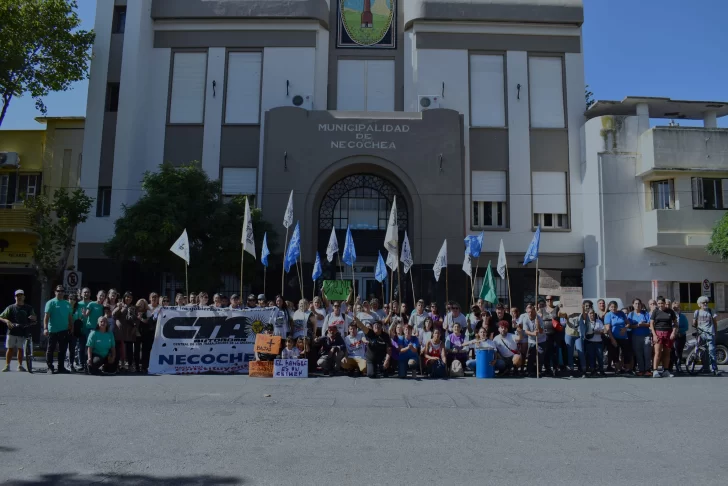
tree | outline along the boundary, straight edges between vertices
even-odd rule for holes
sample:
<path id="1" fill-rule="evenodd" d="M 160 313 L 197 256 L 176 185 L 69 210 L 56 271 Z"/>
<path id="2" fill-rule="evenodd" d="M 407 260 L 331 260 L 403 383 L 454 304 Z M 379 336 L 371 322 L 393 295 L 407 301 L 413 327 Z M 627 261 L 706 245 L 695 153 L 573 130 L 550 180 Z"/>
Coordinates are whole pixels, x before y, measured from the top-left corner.
<path id="1" fill-rule="evenodd" d="M 62 188 L 55 192 L 52 200 L 45 195 L 40 195 L 33 198 L 27 198 L 25 204 L 31 211 L 31 222 L 32 228 L 38 235 L 37 241 L 33 247 L 34 264 L 41 278 L 41 298 L 44 303 L 49 297 L 49 283 L 61 280 L 68 263 L 69 256 L 75 242 L 74 235 L 78 225 L 86 221 L 94 200 L 86 195 L 82 189 L 77 189 L 70 193 Z"/>
<path id="2" fill-rule="evenodd" d="M 713 230 L 710 243 L 706 246 L 706 250 L 709 254 L 719 256 L 723 261 L 728 260 L 728 213 L 726 213 L 716 224 Z"/>
<path id="3" fill-rule="evenodd" d="M 585 93 L 586 109 L 588 110 L 595 102 L 593 98 L 594 93 L 589 90 L 589 85 L 586 85 L 585 89 Z"/>
<path id="4" fill-rule="evenodd" d="M 162 272 L 172 272 L 180 278 L 184 277 L 184 262 L 169 250 L 172 244 L 186 228 L 190 243 L 189 281 L 193 287 L 189 290 L 214 290 L 220 288 L 223 274 L 239 275 L 240 268 L 241 240 L 244 212 L 244 197 L 226 201 L 221 197 L 220 181 L 212 181 L 196 161 L 179 167 L 163 163 L 157 172 L 146 172 L 143 177 L 142 186 L 144 193 L 135 204 L 123 207 L 123 216 L 117 220 L 115 234 L 104 247 L 105 254 L 119 261 L 134 259 L 144 267 L 153 268 Z M 262 220 L 262 210 L 252 207 L 251 212 L 257 251 L 259 255 L 264 232 L 268 230 L 268 242 L 271 252 L 275 246 L 275 235 L 270 224 Z M 252 256 L 245 254 L 245 283 L 262 283 L 260 267 L 255 265 Z"/>
<path id="5" fill-rule="evenodd" d="M 35 99 L 36 108 L 45 115 L 47 111 L 42 98 L 52 91 L 67 91 L 72 83 L 86 78 L 88 74 L 88 64 L 91 57 L 91 49 L 95 36 L 94 31 L 78 30 L 81 20 L 75 11 L 77 7 L 76 0 L 0 0 L 0 80 L 0 93 L 3 102 L 0 117 L 1 126 L 12 98 L 28 93 Z"/>

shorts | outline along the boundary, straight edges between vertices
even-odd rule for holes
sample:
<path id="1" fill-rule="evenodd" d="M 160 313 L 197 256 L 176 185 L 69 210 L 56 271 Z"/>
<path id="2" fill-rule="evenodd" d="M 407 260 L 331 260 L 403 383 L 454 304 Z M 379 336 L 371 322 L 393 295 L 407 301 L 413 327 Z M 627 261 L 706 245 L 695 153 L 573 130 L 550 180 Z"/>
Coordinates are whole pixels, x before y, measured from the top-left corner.
<path id="1" fill-rule="evenodd" d="M 8 334 L 6 336 L 6 342 L 5 349 L 24 349 L 25 341 L 26 343 L 27 338 L 23 336 L 16 336 Z"/>
<path id="2" fill-rule="evenodd" d="M 671 331 L 655 331 L 657 338 L 657 343 L 661 344 L 668 349 L 672 349 L 673 345 L 673 340 L 670 339 Z"/>

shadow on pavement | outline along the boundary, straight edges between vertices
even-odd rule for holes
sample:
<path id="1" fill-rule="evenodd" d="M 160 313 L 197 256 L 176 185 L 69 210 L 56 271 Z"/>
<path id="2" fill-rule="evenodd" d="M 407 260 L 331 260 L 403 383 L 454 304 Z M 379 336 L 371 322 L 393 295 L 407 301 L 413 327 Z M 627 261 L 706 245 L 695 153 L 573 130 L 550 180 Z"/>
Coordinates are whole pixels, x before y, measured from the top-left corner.
<path id="1" fill-rule="evenodd" d="M 121 486 L 144 486 L 148 485 L 167 486 L 216 486 L 241 485 L 245 483 L 241 478 L 233 477 L 209 476 L 177 476 L 165 477 L 136 474 L 120 474 L 116 473 L 93 475 L 81 475 L 70 473 L 68 474 L 46 474 L 34 479 L 10 480 L 2 484 L 12 486 L 62 486 L 95 484 Z"/>

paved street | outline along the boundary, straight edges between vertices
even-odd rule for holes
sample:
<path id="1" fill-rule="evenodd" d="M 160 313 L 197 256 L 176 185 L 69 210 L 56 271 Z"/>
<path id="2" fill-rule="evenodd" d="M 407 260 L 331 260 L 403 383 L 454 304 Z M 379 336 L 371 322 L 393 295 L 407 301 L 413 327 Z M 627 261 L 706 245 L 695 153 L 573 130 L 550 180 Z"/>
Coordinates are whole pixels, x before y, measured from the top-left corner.
<path id="1" fill-rule="evenodd" d="M 369 380 L 365 378 L 259 379 L 237 376 L 132 376 L 32 375 L 14 372 L 0 374 L 0 409 L 3 430 L 0 448 L 0 482 L 11 485 L 68 485 L 73 484 L 146 485 L 417 484 L 637 484 L 727 484 L 725 404 L 728 400 L 728 379 L 714 377 L 478 380 L 471 378 L 442 381 Z"/>

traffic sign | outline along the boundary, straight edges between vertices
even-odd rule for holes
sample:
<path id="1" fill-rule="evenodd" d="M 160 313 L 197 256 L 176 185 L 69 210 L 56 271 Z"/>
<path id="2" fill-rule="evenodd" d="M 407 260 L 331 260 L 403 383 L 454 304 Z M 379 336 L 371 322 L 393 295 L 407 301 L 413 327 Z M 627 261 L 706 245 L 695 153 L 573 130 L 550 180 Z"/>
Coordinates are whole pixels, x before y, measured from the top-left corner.
<path id="1" fill-rule="evenodd" d="M 82 272 L 74 271 L 65 271 L 64 274 L 63 285 L 65 289 L 66 293 L 70 294 L 78 291 L 81 286 L 82 282 Z"/>
<path id="2" fill-rule="evenodd" d="M 707 279 L 704 279 L 702 283 L 702 294 L 703 296 L 707 296 L 708 298 L 712 298 L 711 286 L 711 282 Z"/>

